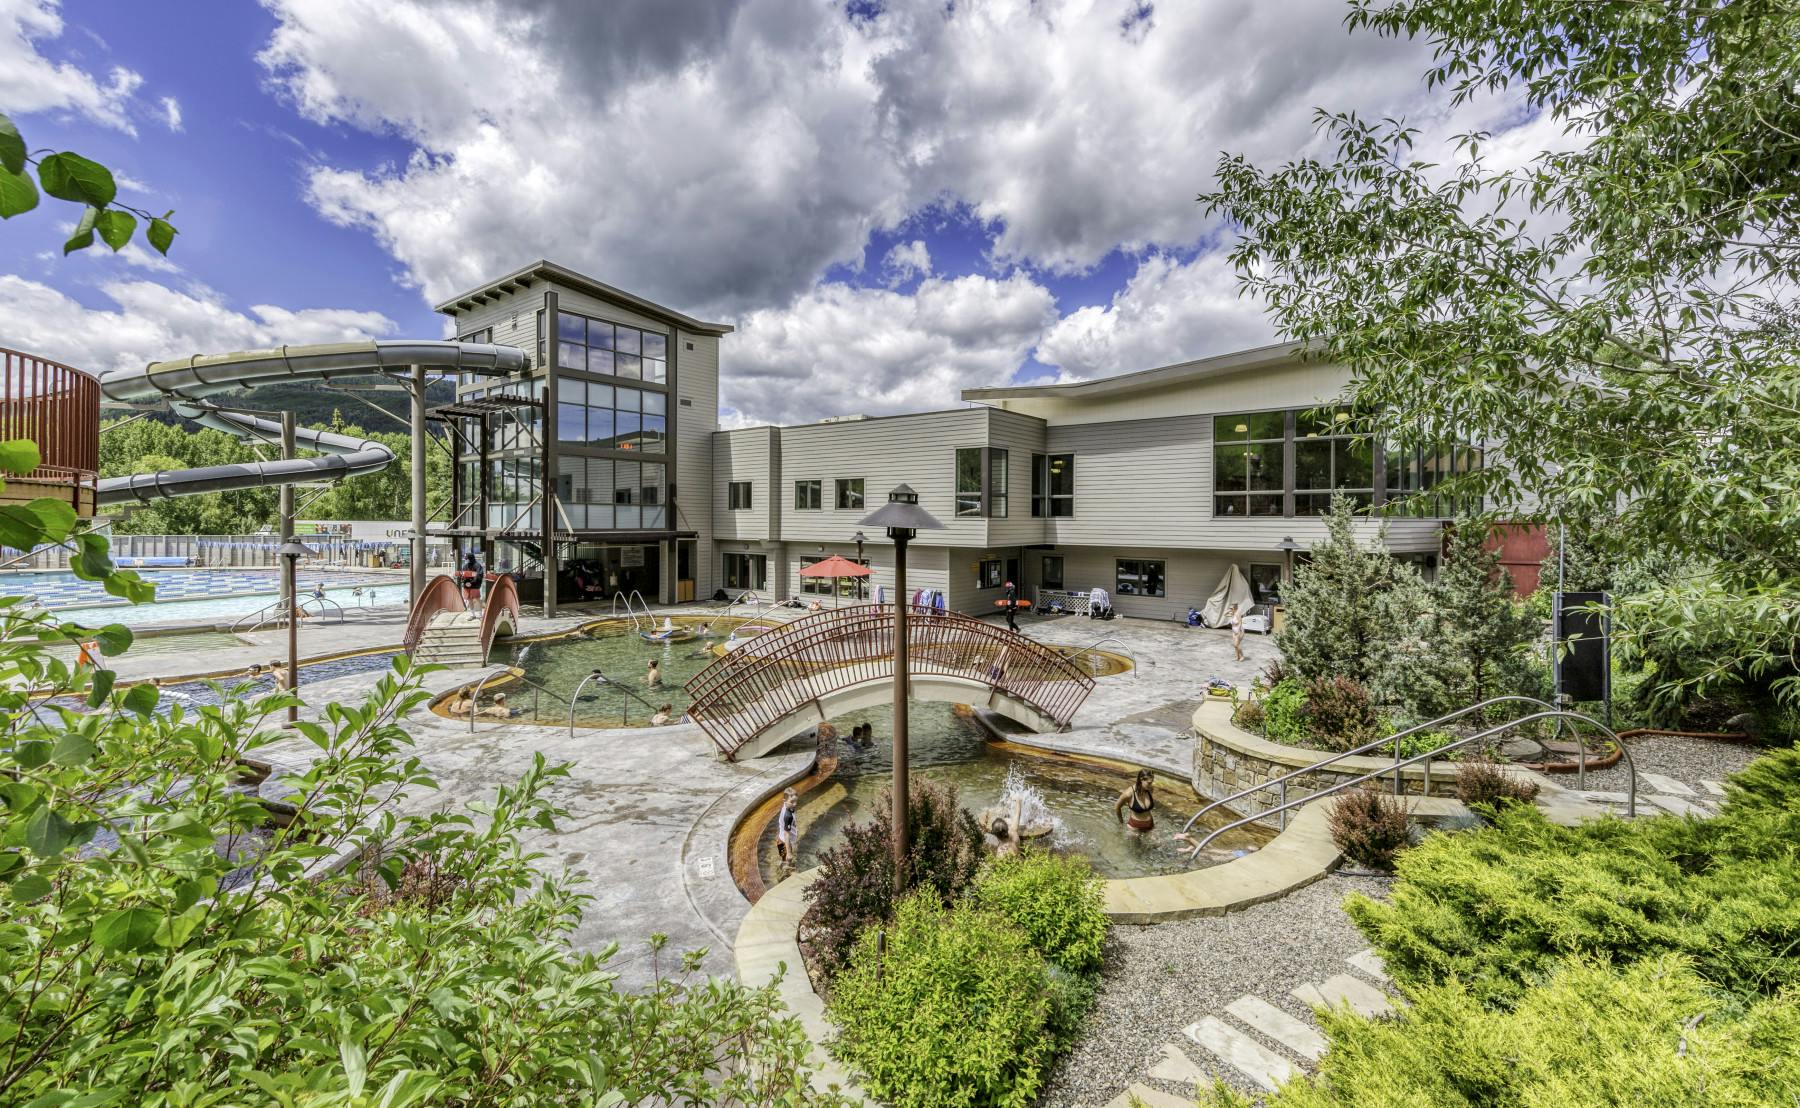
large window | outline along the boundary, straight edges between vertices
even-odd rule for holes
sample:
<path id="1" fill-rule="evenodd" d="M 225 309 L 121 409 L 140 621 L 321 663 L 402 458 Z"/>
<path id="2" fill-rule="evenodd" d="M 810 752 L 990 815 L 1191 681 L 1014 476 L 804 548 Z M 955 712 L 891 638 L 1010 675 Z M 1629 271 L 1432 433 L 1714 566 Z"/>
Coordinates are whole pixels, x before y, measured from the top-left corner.
<path id="1" fill-rule="evenodd" d="M 1351 434 L 1351 412 L 1346 408 L 1328 409 L 1295 413 L 1294 476 L 1294 515 L 1325 515 L 1334 495 L 1341 494 L 1362 507 L 1370 506 L 1374 499 L 1374 472 L 1371 440 Z"/>
<path id="2" fill-rule="evenodd" d="M 1478 470 L 1482 464 L 1482 451 L 1473 447 L 1459 447 L 1437 451 L 1404 450 L 1392 449 L 1386 451 L 1384 481 L 1387 502 L 1417 499 L 1408 509 L 1429 516 L 1451 516 L 1479 510 L 1480 504 L 1473 498 L 1460 502 L 1429 495 L 1445 478 Z"/>
<path id="3" fill-rule="evenodd" d="M 865 479 L 856 479 L 836 479 L 835 484 L 835 505 L 838 510 L 863 510 L 865 502 Z"/>
<path id="4" fill-rule="evenodd" d="M 1214 475 L 1214 516 L 1281 515 L 1284 510 L 1286 412 L 1265 412 L 1215 418 Z"/>
<path id="5" fill-rule="evenodd" d="M 664 465 L 656 463 L 562 455 L 557 458 L 557 494 L 569 525 L 578 530 L 657 530 L 667 526 Z"/>
<path id="6" fill-rule="evenodd" d="M 794 481 L 794 506 L 796 510 L 820 510 L 822 505 L 822 481 L 815 479 Z"/>
<path id="7" fill-rule="evenodd" d="M 564 378 L 558 382 L 557 436 L 560 441 L 618 450 L 633 450 L 656 454 L 665 453 L 667 438 L 667 396 L 663 393 Z"/>
<path id="8" fill-rule="evenodd" d="M 982 516 L 1005 518 L 1008 512 L 1008 451 L 998 448 L 958 448 L 955 452 L 955 515 L 961 517 Z"/>
<path id="9" fill-rule="evenodd" d="M 1074 516 L 1074 454 L 1034 454 L 1032 473 L 1032 516 L 1042 518 L 1061 518 Z"/>
<path id="10" fill-rule="evenodd" d="M 728 552 L 723 555 L 724 587 L 730 589 L 763 590 L 767 588 L 767 556 L 762 554 L 752 554 L 737 552 Z"/>
<path id="11" fill-rule="evenodd" d="M 728 510 L 749 510 L 752 506 L 752 483 L 748 481 L 734 481 L 728 483 Z"/>
<path id="12" fill-rule="evenodd" d="M 1116 563 L 1116 581 L 1115 596 L 1163 597 L 1165 593 L 1164 564 L 1163 560 L 1137 560 L 1119 559 Z"/>
<path id="13" fill-rule="evenodd" d="M 539 457 L 490 458 L 488 462 L 490 495 L 487 510 L 487 527 L 492 530 L 542 532 L 540 488 L 541 462 Z"/>
<path id="14" fill-rule="evenodd" d="M 667 381 L 667 335 L 564 312 L 558 315 L 558 365 L 563 368 L 640 380 L 661 384 Z"/>
<path id="15" fill-rule="evenodd" d="M 1342 495 L 1363 508 L 1427 494 L 1436 482 L 1451 474 L 1473 471 L 1481 466 L 1481 451 L 1469 446 L 1435 452 L 1380 450 L 1347 407 L 1251 413 L 1215 417 L 1213 509 L 1215 516 L 1320 515 L 1328 510 L 1333 495 Z M 1453 504 L 1436 497 L 1410 506 L 1419 514 L 1449 516 L 1476 505 Z"/>

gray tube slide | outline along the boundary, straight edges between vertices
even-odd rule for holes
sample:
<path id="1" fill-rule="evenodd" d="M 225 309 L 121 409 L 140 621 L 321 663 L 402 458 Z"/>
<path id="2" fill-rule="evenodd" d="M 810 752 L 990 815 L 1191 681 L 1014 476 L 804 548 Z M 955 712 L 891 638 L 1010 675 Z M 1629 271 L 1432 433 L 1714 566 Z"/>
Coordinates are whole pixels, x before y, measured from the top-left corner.
<path id="1" fill-rule="evenodd" d="M 223 391 L 286 382 L 366 376 L 422 365 L 434 371 L 501 374 L 525 369 L 525 351 L 505 346 L 436 340 L 381 341 L 293 346 L 153 363 L 141 370 L 111 371 L 100 378 L 101 393 L 109 406 L 167 407 L 191 421 L 245 439 L 278 443 L 281 430 L 280 422 L 220 407 L 204 399 Z M 198 468 L 105 479 L 98 484 L 98 503 L 110 504 L 352 476 L 380 470 L 394 460 L 394 453 L 380 442 L 307 428 L 296 428 L 296 445 L 320 452 L 322 456 Z"/>

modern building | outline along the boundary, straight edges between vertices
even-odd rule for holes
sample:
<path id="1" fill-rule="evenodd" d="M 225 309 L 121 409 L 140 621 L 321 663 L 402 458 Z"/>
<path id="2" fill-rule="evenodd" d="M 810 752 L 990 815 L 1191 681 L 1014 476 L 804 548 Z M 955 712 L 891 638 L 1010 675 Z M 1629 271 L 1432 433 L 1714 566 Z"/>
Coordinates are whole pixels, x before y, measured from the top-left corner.
<path id="1" fill-rule="evenodd" d="M 531 366 L 519 380 L 472 377 L 460 383 L 456 401 L 433 414 L 453 426 L 459 443 L 452 534 L 482 547 L 490 565 L 523 569 L 528 593 L 550 567 L 552 605 L 636 590 L 653 603 L 703 598 L 720 589 L 837 601 L 892 582 L 892 546 L 878 533 L 858 544 L 859 521 L 903 482 L 946 527 L 920 534 L 909 552 L 909 585 L 941 591 L 952 608 L 989 612 L 1010 579 L 1029 597 L 1038 589 L 1106 589 L 1121 614 L 1168 619 L 1204 602 L 1232 563 L 1245 572 L 1260 600 L 1271 597 L 1292 557 L 1323 536 L 1322 514 L 1335 491 L 1372 507 L 1430 495 L 1439 477 L 1481 462 L 1474 449 L 1405 457 L 1344 434 L 1349 415 L 1332 406 L 1349 380 L 1343 368 L 1302 359 L 1291 345 L 1275 345 L 1088 382 L 966 390 L 966 408 L 877 418 L 848 415 L 810 425 L 718 430 L 720 341 L 732 328 L 701 321 L 542 260 L 444 302 L 460 338 L 521 346 Z M 1358 525 L 1400 554 L 1435 560 L 1451 505 L 1415 501 L 1422 513 Z M 803 578 L 799 570 L 834 553 L 870 565 L 873 576 L 864 583 Z"/>
<path id="2" fill-rule="evenodd" d="M 711 592 L 711 448 L 718 415 L 719 339 L 733 328 L 701 321 L 546 261 L 538 261 L 438 304 L 453 321 L 458 339 L 518 346 L 529 353 L 526 375 L 512 381 L 469 375 L 459 382 L 456 401 L 432 412 L 451 428 L 458 452 L 448 533 L 481 550 L 487 565 L 521 571 L 525 599 L 542 598 L 546 606 L 637 591 L 649 602 L 680 602 Z"/>

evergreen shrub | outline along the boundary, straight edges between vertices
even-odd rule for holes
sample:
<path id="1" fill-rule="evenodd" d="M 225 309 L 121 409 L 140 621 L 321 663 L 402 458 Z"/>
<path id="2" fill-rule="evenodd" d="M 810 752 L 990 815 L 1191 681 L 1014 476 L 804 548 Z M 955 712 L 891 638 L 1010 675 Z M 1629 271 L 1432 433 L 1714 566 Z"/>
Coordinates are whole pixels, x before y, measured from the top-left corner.
<path id="1" fill-rule="evenodd" d="M 866 929 L 856 944 L 845 969 L 835 979 L 828 1013 L 840 1029 L 832 1052 L 860 1071 L 865 1089 L 881 1102 L 900 1108 L 1022 1108 L 1035 1102 L 1056 1046 L 1050 968 L 1023 932 L 996 913 L 982 910 L 967 901 L 948 907 L 929 889 L 899 903 L 892 927 Z"/>
<path id="2" fill-rule="evenodd" d="M 830 978 L 846 963 L 861 933 L 871 925 L 893 918 L 892 791 L 884 789 L 875 802 L 875 817 L 869 822 L 846 825 L 841 842 L 821 855 L 820 874 L 804 895 L 813 904 L 806 917 L 802 938 L 813 953 L 815 964 Z M 911 781 L 909 809 L 909 869 L 912 890 L 927 889 L 945 903 L 962 892 L 974 877 L 982 857 L 982 835 L 972 815 L 959 806 L 956 788 L 924 780 Z"/>
<path id="3" fill-rule="evenodd" d="M 1087 858 L 1078 855 L 1062 856 L 1034 846 L 1015 854 L 994 859 L 981 872 L 966 896 L 974 906 L 997 913 L 1019 928 L 1044 957 L 1072 974 L 1090 974 L 1099 971 L 1110 922 L 1103 905 L 1101 886 Z"/>
<path id="4" fill-rule="evenodd" d="M 1232 720 L 1235 725 L 1254 734 L 1263 734 L 1266 722 L 1265 708 L 1262 702 L 1255 700 L 1247 700 L 1238 704 L 1234 710 Z"/>
<path id="5" fill-rule="evenodd" d="M 1314 743 L 1328 750 L 1343 751 L 1353 749 L 1380 736 L 1383 728 L 1383 719 L 1376 709 L 1368 689 L 1362 683 L 1347 677 L 1316 678 L 1308 682 L 1305 690 L 1306 726 Z"/>
<path id="6" fill-rule="evenodd" d="M 1398 859 L 1399 879 L 1384 904 L 1352 895 L 1345 908 L 1380 951 L 1396 981 L 1409 986 L 1458 980 L 1482 1003 L 1510 1006 L 1567 957 L 1602 958 L 1623 964 L 1670 953 L 1687 956 L 1704 980 L 1747 1001 L 1800 985 L 1800 752 L 1790 750 L 1767 756 L 1736 777 L 1718 816 L 1706 821 L 1671 817 L 1590 821 L 1573 828 L 1555 826 L 1529 805 L 1506 805 L 1492 811 L 1493 827 L 1458 835 L 1432 835 Z"/>
<path id="7" fill-rule="evenodd" d="M 1367 787 L 1340 794 L 1332 804 L 1328 820 L 1333 841 L 1350 861 L 1365 868 L 1387 871 L 1393 869 L 1396 856 L 1410 844 L 1410 828 L 1405 807 L 1401 800 L 1380 789 Z"/>
<path id="8" fill-rule="evenodd" d="M 1623 967 L 1576 960 L 1560 964 L 1512 1010 L 1493 1010 L 1475 993 L 1450 983 L 1407 989 L 1412 1004 L 1395 1019 L 1366 1020 L 1341 1011 L 1321 1017 L 1332 1044 L 1315 1078 L 1291 1081 L 1259 1102 L 1270 1108 L 1361 1108 L 1396 1105 L 1424 1108 L 1488 1108 L 1495 1105 L 1603 1108 L 1626 1105 L 1728 1108 L 1791 1104 L 1800 1090 L 1800 994 L 1791 990 L 1744 1006 L 1717 992 L 1680 957 L 1666 954 Z M 1201 1094 L 1201 1104 L 1215 1108 L 1249 1108 L 1252 1099 L 1221 1084 Z"/>

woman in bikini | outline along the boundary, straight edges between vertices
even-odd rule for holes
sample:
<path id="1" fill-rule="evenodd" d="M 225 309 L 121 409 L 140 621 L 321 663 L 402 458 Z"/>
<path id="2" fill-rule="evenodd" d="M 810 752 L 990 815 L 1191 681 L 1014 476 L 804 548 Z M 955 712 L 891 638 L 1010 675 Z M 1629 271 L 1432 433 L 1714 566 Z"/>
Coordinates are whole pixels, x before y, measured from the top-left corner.
<path id="1" fill-rule="evenodd" d="M 1150 770 L 1140 770 L 1137 775 L 1133 787 L 1121 793 L 1115 804 L 1115 816 L 1126 824 L 1130 832 L 1138 834 L 1149 833 L 1154 827 L 1154 805 L 1153 786 L 1154 776 Z M 1125 812 L 1128 807 L 1130 815 L 1126 816 Z"/>

